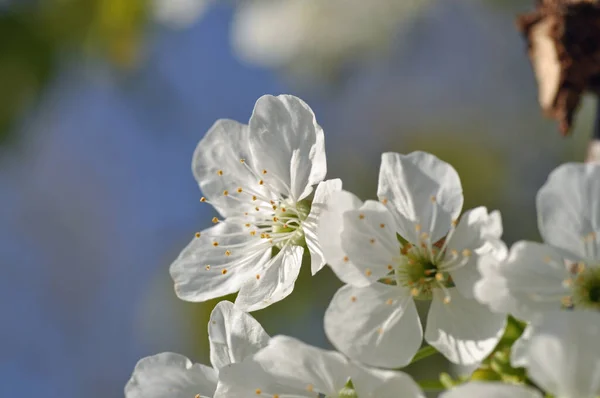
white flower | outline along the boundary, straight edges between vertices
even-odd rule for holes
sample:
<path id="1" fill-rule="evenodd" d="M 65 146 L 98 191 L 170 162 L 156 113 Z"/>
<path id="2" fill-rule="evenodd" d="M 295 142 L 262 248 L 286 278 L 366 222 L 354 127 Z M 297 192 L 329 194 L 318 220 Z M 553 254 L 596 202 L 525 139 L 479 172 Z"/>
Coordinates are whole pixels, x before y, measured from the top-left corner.
<path id="1" fill-rule="evenodd" d="M 317 217 L 330 193 L 342 189 L 340 180 L 323 181 L 316 190 L 312 204 L 308 198 L 314 186 L 325 178 L 326 164 L 323 130 L 316 122 L 312 110 L 301 100 L 293 96 L 283 95 L 278 97 L 262 96 L 256 104 L 248 126 L 229 120 L 218 120 L 197 145 L 193 161 L 193 172 L 204 195 L 201 201 L 210 203 L 225 219 L 214 218 L 215 226 L 199 233 L 171 266 L 170 270 L 178 297 L 190 301 L 204 301 L 239 291 L 235 304 L 247 311 L 258 310 L 282 299 L 291 293 L 300 269 L 305 241 L 311 254 L 313 273 L 325 265 L 316 238 Z M 280 250 L 272 257 L 272 249 Z"/>
<path id="2" fill-rule="evenodd" d="M 251 356 L 268 344 L 269 337 L 259 323 L 249 315 L 237 309 L 229 301 L 220 301 L 211 314 L 208 329 L 210 345 L 210 355 L 212 367 L 192 363 L 189 359 L 181 355 L 167 352 L 144 358 L 138 362 L 131 378 L 125 388 L 126 398 L 193 398 L 199 396 L 205 398 L 213 397 L 217 384 L 218 370 L 233 363 L 237 363 Z"/>
<path id="3" fill-rule="evenodd" d="M 293 338 L 285 336 L 277 336 L 272 338 L 267 346 L 248 360 L 221 370 L 220 379 L 215 398 L 228 397 L 244 398 L 265 397 L 312 397 L 325 396 L 329 398 L 339 397 L 350 398 L 395 398 L 399 396 L 410 398 L 425 398 L 417 384 L 405 373 L 367 369 L 350 362 L 338 352 L 328 351 L 313 347 Z"/>
<path id="4" fill-rule="evenodd" d="M 367 59 L 378 52 L 384 52 L 392 43 L 400 38 L 399 32 L 413 17 L 417 16 L 433 2 L 432 0 L 371 0 L 367 2 L 360 0 L 279 0 L 277 1 L 245 1 L 238 8 L 233 21 L 232 30 L 233 47 L 242 59 L 255 64 L 268 67 L 283 68 L 292 73 L 310 77 L 320 77 L 331 75 L 345 62 L 358 58 Z"/>
<path id="5" fill-rule="evenodd" d="M 499 212 L 489 213 L 482 207 L 468 211 L 458 220 L 463 202 L 462 188 L 457 173 L 450 165 L 427 153 L 415 152 L 408 155 L 383 153 L 378 192 L 379 202 L 371 201 L 362 202 L 346 191 L 334 195 L 328 210 L 322 214 L 319 226 L 319 238 L 326 259 L 340 279 L 347 284 L 336 293 L 325 315 L 325 331 L 336 348 L 352 358 L 374 366 L 393 368 L 407 365 L 421 345 L 423 335 L 414 300 L 433 300 L 428 315 L 425 339 L 452 362 L 467 365 L 481 361 L 492 351 L 502 333 L 505 323 L 504 316 L 492 313 L 473 298 L 473 284 L 480 278 L 476 262 L 486 256 L 500 256 L 506 251 L 499 238 L 503 230 Z"/>
<path id="6" fill-rule="evenodd" d="M 470 382 L 458 386 L 440 394 L 439 398 L 511 398 L 542 398 L 543 396 L 536 390 L 527 386 L 505 384 L 498 382 Z"/>
<path id="7" fill-rule="evenodd" d="M 529 337 L 523 341 L 522 354 L 522 363 L 527 369 L 529 378 L 533 380 L 538 386 L 554 396 L 568 398 L 593 398 L 600 395 L 600 314 L 594 311 L 552 311 L 544 314 L 536 321 L 531 329 Z"/>
<path id="8" fill-rule="evenodd" d="M 546 184 L 538 191 L 537 204 L 539 230 L 546 244 L 523 241 L 514 244 L 506 261 L 492 264 L 482 270 L 483 278 L 476 286 L 476 295 L 480 301 L 489 305 L 494 311 L 509 313 L 524 320 L 531 321 L 542 315 L 545 311 L 560 309 L 600 309 L 600 165 L 570 163 L 559 167 L 551 173 Z"/>

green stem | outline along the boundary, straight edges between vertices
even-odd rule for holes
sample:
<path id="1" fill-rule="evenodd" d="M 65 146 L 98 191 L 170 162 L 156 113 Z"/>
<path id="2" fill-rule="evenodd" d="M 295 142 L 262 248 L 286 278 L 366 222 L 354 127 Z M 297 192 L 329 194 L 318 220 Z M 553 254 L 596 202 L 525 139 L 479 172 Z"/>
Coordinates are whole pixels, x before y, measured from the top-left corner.
<path id="1" fill-rule="evenodd" d="M 425 391 L 441 391 L 446 389 L 445 387 L 440 381 L 436 380 L 422 380 L 418 382 L 418 384 L 424 392 Z"/>
<path id="2" fill-rule="evenodd" d="M 431 346 L 425 346 L 418 351 L 410 363 L 411 364 L 412 364 L 420 360 L 428 357 L 437 353 L 439 352 L 433 347 Z"/>

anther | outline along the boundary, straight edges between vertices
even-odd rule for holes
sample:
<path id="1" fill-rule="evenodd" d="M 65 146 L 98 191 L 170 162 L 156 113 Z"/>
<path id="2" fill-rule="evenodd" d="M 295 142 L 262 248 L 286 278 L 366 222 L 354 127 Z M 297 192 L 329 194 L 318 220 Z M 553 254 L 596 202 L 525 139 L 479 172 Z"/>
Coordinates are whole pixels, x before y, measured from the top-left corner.
<path id="1" fill-rule="evenodd" d="M 230 256 L 231 255 L 231 251 L 227 250 L 225 252 L 225 256 Z"/>
<path id="2" fill-rule="evenodd" d="M 265 174 L 267 174 L 267 170 L 265 169 L 263 169 L 262 172 L 263 176 Z"/>
<path id="3" fill-rule="evenodd" d="M 343 260 L 344 262 L 348 262 L 349 261 L 349 257 L 348 256 L 344 256 Z"/>
<path id="4" fill-rule="evenodd" d="M 252 231 L 250 231 L 250 235 L 253 236 L 257 235 L 256 234 L 256 231 L 254 230 Z"/>
<path id="5" fill-rule="evenodd" d="M 458 223 L 458 220 L 457 219 L 453 219 L 451 222 L 451 225 L 454 227 L 456 227 Z"/>
<path id="6" fill-rule="evenodd" d="M 227 272 L 227 269 L 224 269 L 221 271 L 224 276 Z"/>
<path id="7" fill-rule="evenodd" d="M 243 163 L 241 164 L 245 163 L 245 159 L 243 158 L 241 158 L 240 161 L 240 163 Z"/>
<path id="8" fill-rule="evenodd" d="M 420 291 L 417 287 L 411 289 L 411 295 L 414 297 L 418 296 L 420 292 Z"/>
<path id="9" fill-rule="evenodd" d="M 462 255 L 465 257 L 470 257 L 472 254 L 471 250 L 467 249 L 465 249 L 462 251 Z"/>
<path id="10" fill-rule="evenodd" d="M 223 193 L 224 196 L 228 196 L 229 195 L 229 191 L 228 190 L 224 190 Z"/>
<path id="11" fill-rule="evenodd" d="M 372 272 L 368 267 L 365 271 L 365 275 L 368 277 L 370 277 L 372 274 Z"/>
<path id="12" fill-rule="evenodd" d="M 415 230 L 418 232 L 422 231 L 421 230 L 421 226 L 420 224 L 416 224 L 415 226 Z"/>
<path id="13" fill-rule="evenodd" d="M 256 201 L 257 199 L 257 198 L 254 194 L 252 197 L 252 201 Z"/>
<path id="14" fill-rule="evenodd" d="M 381 335 L 382 333 L 383 335 L 384 329 L 380 327 L 380 328 L 377 329 L 377 333 Z"/>
<path id="15" fill-rule="evenodd" d="M 210 270 L 211 266 L 210 265 L 206 265 L 205 268 L 207 271 Z"/>
<path id="16" fill-rule="evenodd" d="M 391 298 L 387 300 L 386 303 L 388 305 L 392 305 L 393 303 L 393 298 L 392 300 Z"/>
<path id="17" fill-rule="evenodd" d="M 351 299 L 352 302 L 356 302 L 357 299 L 356 296 L 352 296 Z"/>
<path id="18" fill-rule="evenodd" d="M 430 199 L 432 203 L 436 203 L 436 198 L 435 196 L 431 196 Z"/>
<path id="19" fill-rule="evenodd" d="M 260 275 L 258 273 L 256 276 L 257 281 L 258 280 L 260 279 Z"/>
<path id="20" fill-rule="evenodd" d="M 281 206 L 281 210 L 284 214 L 286 212 L 286 208 L 282 207 Z"/>
<path id="21" fill-rule="evenodd" d="M 279 218 L 275 216 L 272 218 L 273 222 L 278 222 L 279 220 Z"/>
<path id="22" fill-rule="evenodd" d="M 257 394 L 258 395 L 262 393 L 262 390 L 258 388 L 255 390 L 256 395 Z"/>
<path id="23" fill-rule="evenodd" d="M 261 179 L 261 181 L 260 179 L 258 183 L 260 184 L 258 185 L 263 185 L 264 183 L 265 182 Z"/>
<path id="24" fill-rule="evenodd" d="M 375 239 L 372 238 L 368 241 L 372 244 L 376 243 L 375 242 Z"/>
<path id="25" fill-rule="evenodd" d="M 388 199 L 386 198 L 382 198 L 381 201 L 382 204 L 387 205 L 388 201 Z"/>
<path id="26" fill-rule="evenodd" d="M 435 275 L 435 279 L 440 282 L 444 280 L 444 277 L 442 273 L 438 273 Z"/>
<path id="27" fill-rule="evenodd" d="M 380 226 L 380 228 L 385 228 L 385 224 L 381 223 Z"/>
<path id="28" fill-rule="evenodd" d="M 276 205 L 272 205 L 272 209 L 275 210 L 277 209 L 277 206 Z"/>
<path id="29" fill-rule="evenodd" d="M 206 198 L 205 197 L 201 197 L 200 200 L 200 202 L 206 202 Z"/>
<path id="30" fill-rule="evenodd" d="M 218 170 L 217 173 L 217 175 L 222 176 L 223 175 L 223 171 L 222 170 Z"/>
<path id="31" fill-rule="evenodd" d="M 219 243 L 216 241 L 215 241 L 211 244 L 215 247 L 219 246 Z"/>
<path id="32" fill-rule="evenodd" d="M 217 217 L 213 217 L 212 220 L 213 223 L 218 223 L 219 221 Z"/>
<path id="33" fill-rule="evenodd" d="M 201 233 L 200 232 L 196 232 L 195 235 L 196 238 L 200 238 L 201 237 Z"/>
<path id="34" fill-rule="evenodd" d="M 240 193 L 244 192 L 243 191 L 243 190 L 240 186 L 238 189 L 237 187 L 237 192 Z"/>
<path id="35" fill-rule="evenodd" d="M 361 220 L 365 218 L 365 215 L 361 213 L 360 215 L 359 213 L 359 219 L 361 219 Z"/>
<path id="36" fill-rule="evenodd" d="M 387 269 L 391 271 L 393 268 L 393 266 L 391 265 L 387 265 Z"/>
<path id="37" fill-rule="evenodd" d="M 312 384 L 308 384 L 310 385 L 307 385 L 306 390 L 309 392 L 313 392 L 314 386 Z"/>
<path id="38" fill-rule="evenodd" d="M 445 304 L 449 304 L 451 301 L 451 297 L 449 296 L 445 296 L 443 300 L 444 305 Z"/>

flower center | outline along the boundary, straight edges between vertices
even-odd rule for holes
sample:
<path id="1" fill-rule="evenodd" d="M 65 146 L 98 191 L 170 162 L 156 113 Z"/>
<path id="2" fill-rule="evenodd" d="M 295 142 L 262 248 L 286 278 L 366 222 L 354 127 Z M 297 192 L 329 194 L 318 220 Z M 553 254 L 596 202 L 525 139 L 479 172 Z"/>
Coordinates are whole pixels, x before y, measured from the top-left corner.
<path id="1" fill-rule="evenodd" d="M 303 200 L 294 204 L 278 206 L 274 214 L 274 219 L 279 220 L 272 225 L 273 234 L 280 236 L 283 235 L 288 235 L 289 237 L 286 241 L 294 245 L 303 246 L 305 245 L 305 238 L 301 223 L 309 216 L 311 205 L 309 200 Z M 278 245 L 281 247 L 286 242 L 280 241 Z"/>
<path id="2" fill-rule="evenodd" d="M 572 286 L 572 296 L 563 298 L 563 307 L 570 308 L 580 308 L 600 310 L 600 267 L 589 267 L 582 263 L 570 266 L 572 277 L 566 282 Z"/>

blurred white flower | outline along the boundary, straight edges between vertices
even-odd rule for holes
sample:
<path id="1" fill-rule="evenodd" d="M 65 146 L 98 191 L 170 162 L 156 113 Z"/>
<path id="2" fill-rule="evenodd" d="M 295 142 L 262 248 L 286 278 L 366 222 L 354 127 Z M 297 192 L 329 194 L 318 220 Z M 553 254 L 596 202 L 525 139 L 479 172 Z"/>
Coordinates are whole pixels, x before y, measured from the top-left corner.
<path id="1" fill-rule="evenodd" d="M 296 97 L 284 95 L 278 97 L 262 96 L 256 104 L 248 126 L 229 120 L 218 120 L 197 145 L 192 165 L 194 174 L 204 195 L 201 201 L 211 204 L 225 219 L 214 218 L 215 226 L 199 233 L 183 251 L 170 269 L 178 297 L 190 301 L 204 301 L 239 291 L 235 304 L 247 311 L 258 310 L 282 299 L 291 293 L 300 270 L 305 242 L 311 254 L 313 272 L 319 269 L 325 264 L 316 240 L 317 216 L 330 193 L 341 189 L 341 182 L 337 180 L 322 182 L 326 173 L 326 162 L 323 132 L 309 106 Z M 308 199 L 314 185 L 320 183 L 312 202 Z M 279 252 L 272 256 L 273 249 Z"/>
<path id="2" fill-rule="evenodd" d="M 132 376 L 125 388 L 126 398 L 191 398 L 199 396 L 205 398 L 212 398 L 217 387 L 218 370 L 233 363 L 237 363 L 251 356 L 267 345 L 269 337 L 259 323 L 249 315 L 235 308 L 231 302 L 221 300 L 211 314 L 208 328 L 210 347 L 210 355 L 212 367 L 192 363 L 189 359 L 181 355 L 167 352 L 144 358 L 137 363 Z"/>
<path id="3" fill-rule="evenodd" d="M 398 38 L 399 28 L 433 2 L 432 0 L 326 0 L 256 0 L 241 2 L 234 16 L 232 38 L 234 47 L 242 59 L 254 64 L 270 67 L 285 68 L 294 72 L 310 75 L 326 74 L 343 63 L 354 58 L 363 58 L 386 49 Z"/>
<path id="4" fill-rule="evenodd" d="M 552 311 L 546 313 L 534 322 L 530 330 L 530 336 L 525 340 L 522 348 L 523 354 L 522 364 L 527 368 L 529 378 L 537 385 L 553 396 L 557 397 L 580 398 L 593 398 L 600 395 L 600 345 L 598 341 L 600 334 L 600 314 L 594 311 Z"/>
<path id="5" fill-rule="evenodd" d="M 470 382 L 460 385 L 440 394 L 439 398 L 479 398 L 483 397 L 490 398 L 543 398 L 542 394 L 538 391 L 530 387 L 519 385 L 504 384 L 499 382 Z"/>
<path id="6" fill-rule="evenodd" d="M 476 295 L 480 301 L 489 305 L 494 311 L 509 313 L 524 320 L 531 321 L 542 315 L 545 311 L 561 309 L 600 309 L 600 164 L 570 164 L 561 165 L 551 173 L 547 181 L 539 191 L 537 197 L 538 224 L 540 232 L 546 244 L 525 241 L 517 242 L 511 249 L 507 260 L 482 268 L 483 279 L 476 285 Z"/>
<path id="7" fill-rule="evenodd" d="M 184 28 L 190 25 L 202 16 L 211 4 L 213 0 L 153 0 L 152 5 L 152 9 L 154 14 L 154 18 L 159 22 L 173 28 Z"/>
<path id="8" fill-rule="evenodd" d="M 473 285 L 480 278 L 477 265 L 480 258 L 504 256 L 506 250 L 500 238 L 502 231 L 500 214 L 481 207 L 466 212 L 458 222 L 463 203 L 462 188 L 458 174 L 450 165 L 427 153 L 415 152 L 408 155 L 385 153 L 382 157 L 378 192 L 379 202 L 369 201 L 363 203 L 351 193 L 343 191 L 333 196 L 330 207 L 322 214 L 319 226 L 319 237 L 325 258 L 339 278 L 347 284 L 336 293 L 325 315 L 325 332 L 336 348 L 352 358 L 374 366 L 393 368 L 407 365 L 420 347 L 423 335 L 414 300 L 432 300 L 424 339 L 454 363 L 468 365 L 483 360 L 496 345 L 504 329 L 505 317 L 491 312 L 473 298 Z"/>
<path id="9" fill-rule="evenodd" d="M 419 387 L 406 373 L 367 369 L 348 361 L 344 356 L 337 352 L 324 350 L 310 346 L 294 338 L 285 336 L 277 336 L 272 338 L 267 346 L 248 360 L 222 369 L 219 375 L 219 385 L 214 398 L 231 397 L 247 398 L 262 397 L 309 397 L 313 398 L 318 396 L 351 398 L 355 397 L 366 398 L 394 398 L 400 396 L 410 398 L 425 398 Z"/>

